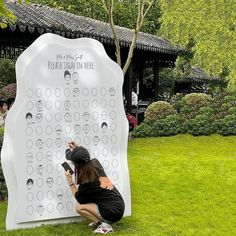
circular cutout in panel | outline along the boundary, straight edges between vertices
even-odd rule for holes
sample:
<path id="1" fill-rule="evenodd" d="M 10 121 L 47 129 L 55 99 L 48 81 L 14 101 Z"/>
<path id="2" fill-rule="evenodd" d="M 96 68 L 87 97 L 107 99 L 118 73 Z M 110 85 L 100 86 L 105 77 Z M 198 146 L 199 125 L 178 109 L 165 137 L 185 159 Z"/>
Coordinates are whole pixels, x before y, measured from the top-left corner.
<path id="1" fill-rule="evenodd" d="M 40 136 L 43 132 L 43 128 L 41 126 L 37 126 L 39 127 L 36 127 L 36 134 Z"/>
<path id="2" fill-rule="evenodd" d="M 49 88 L 48 87 L 45 91 L 45 96 L 49 98 L 50 96 L 51 98 L 52 92 L 53 91 Z"/>
<path id="3" fill-rule="evenodd" d="M 69 97 L 71 93 L 70 89 L 66 88 L 64 90 L 64 95 L 67 97 Z"/>
<path id="4" fill-rule="evenodd" d="M 74 99 L 73 105 L 75 109 L 78 109 L 80 106 L 80 102 L 77 98 L 75 101 Z"/>
<path id="5" fill-rule="evenodd" d="M 66 125 L 64 129 L 66 131 L 64 132 L 68 134 L 71 133 L 72 129 L 69 125 L 68 125 Z"/>
<path id="6" fill-rule="evenodd" d="M 48 123 L 51 122 L 52 118 L 52 115 L 49 113 L 48 112 L 45 116 L 45 119 Z"/>
<path id="7" fill-rule="evenodd" d="M 34 107 L 34 103 L 32 101 L 28 101 L 26 104 L 26 108 L 29 110 L 32 110 Z"/>
<path id="8" fill-rule="evenodd" d="M 48 199 L 48 200 L 52 200 L 54 196 L 54 195 L 53 191 L 49 190 L 46 195 Z M 70 190 L 70 189 L 69 188 L 69 190 Z"/>
<path id="9" fill-rule="evenodd" d="M 107 169 L 109 166 L 109 161 L 108 160 L 104 160 L 102 163 L 102 166 L 105 168 L 103 169 Z"/>
<path id="10" fill-rule="evenodd" d="M 96 133 L 99 131 L 99 125 L 95 123 L 92 127 L 93 132 Z"/>
<path id="11" fill-rule="evenodd" d="M 109 136 L 104 135 L 103 137 L 102 135 L 102 140 L 103 144 L 107 144 L 109 140 L 108 137 Z"/>
<path id="12" fill-rule="evenodd" d="M 66 100 L 65 102 L 64 100 L 64 108 L 66 111 L 70 109 L 71 105 L 71 101 L 70 100 Z"/>
<path id="13" fill-rule="evenodd" d="M 59 122 L 62 120 L 62 116 L 61 113 L 56 113 L 55 115 L 55 119 L 58 123 Z"/>
<path id="14" fill-rule="evenodd" d="M 53 213 L 54 209 L 54 207 L 52 203 L 49 203 L 47 207 L 48 214 L 49 212 L 50 214 Z"/>
<path id="15" fill-rule="evenodd" d="M 98 101 L 94 99 L 92 102 L 92 106 L 93 108 L 97 108 L 98 104 Z"/>
<path id="16" fill-rule="evenodd" d="M 37 123 L 41 123 L 43 119 L 43 114 L 41 113 L 37 113 L 35 117 L 35 119 Z"/>
<path id="17" fill-rule="evenodd" d="M 45 106 L 47 110 L 51 110 L 52 106 L 52 101 L 46 101 L 45 104 Z"/>
<path id="18" fill-rule="evenodd" d="M 100 117 L 99 116 L 97 112 L 93 112 L 92 115 L 93 120 L 97 121 L 96 120 Z"/>
<path id="19" fill-rule="evenodd" d="M 26 196 L 27 201 L 30 202 L 34 199 L 34 194 L 32 192 L 28 192 Z"/>
<path id="20" fill-rule="evenodd" d="M 91 92 L 92 96 L 97 96 L 98 92 L 97 88 L 92 88 Z"/>
<path id="21" fill-rule="evenodd" d="M 114 108 L 116 105 L 116 101 L 113 99 L 112 98 L 109 102 L 110 107 Z"/>
<path id="22" fill-rule="evenodd" d="M 113 159 L 112 162 L 112 166 L 113 168 L 117 168 L 118 166 L 118 161 L 115 159 Z"/>
<path id="23" fill-rule="evenodd" d="M 105 96 L 107 94 L 106 87 L 105 89 L 104 87 L 100 89 L 100 92 L 101 96 Z"/>
<path id="24" fill-rule="evenodd" d="M 56 125 L 55 130 L 55 131 L 58 136 L 62 134 L 62 127 L 60 125 Z"/>
<path id="25" fill-rule="evenodd" d="M 38 178 L 36 181 L 36 185 L 40 188 L 43 186 L 44 182 L 42 178 Z"/>
<path id="26" fill-rule="evenodd" d="M 83 96 L 86 96 L 84 97 L 88 96 L 89 92 L 88 88 L 84 88 L 82 91 Z"/>
<path id="27" fill-rule="evenodd" d="M 28 139 L 25 144 L 28 149 L 31 149 L 33 146 L 33 141 L 30 139 Z"/>
<path id="28" fill-rule="evenodd" d="M 110 125 L 111 131 L 115 132 L 113 131 L 116 131 L 117 127 L 116 123 L 111 123 L 111 127 Z"/>
<path id="29" fill-rule="evenodd" d="M 97 157 L 99 156 L 100 152 L 98 148 L 94 148 L 93 153 L 94 156 Z"/>
<path id="30" fill-rule="evenodd" d="M 51 162 L 53 159 L 53 153 L 51 151 L 47 151 L 46 154 L 46 159 Z"/>
<path id="31" fill-rule="evenodd" d="M 72 197 L 71 189 L 69 187 L 66 192 L 67 197 L 70 198 Z"/>
<path id="32" fill-rule="evenodd" d="M 62 102 L 60 100 L 56 100 L 58 101 L 55 101 L 54 106 L 58 111 L 62 106 Z"/>
<path id="33" fill-rule="evenodd" d="M 41 152 L 37 152 L 36 154 L 36 158 L 39 162 L 40 161 L 43 159 L 43 153 Z"/>
<path id="34" fill-rule="evenodd" d="M 37 98 L 41 97 L 42 93 L 42 90 L 38 88 L 35 90 L 35 93 L 36 97 L 39 97 Z"/>
<path id="35" fill-rule="evenodd" d="M 34 213 L 34 209 L 33 206 L 28 206 L 26 210 L 26 213 L 30 216 Z"/>
<path id="36" fill-rule="evenodd" d="M 32 175 L 33 173 L 33 166 L 27 166 L 26 168 L 26 172 L 28 175 Z"/>
<path id="37" fill-rule="evenodd" d="M 68 147 L 68 143 L 72 141 L 73 140 L 69 137 L 66 137 L 65 139 L 65 143 L 66 147 Z"/>
<path id="38" fill-rule="evenodd" d="M 110 87 L 108 91 L 109 95 L 112 97 L 114 97 L 116 92 L 115 88 L 114 87 Z"/>
<path id="39" fill-rule="evenodd" d="M 81 143 L 81 138 L 77 136 L 76 138 L 75 136 L 75 142 L 80 145 Z"/>
<path id="40" fill-rule="evenodd" d="M 85 145 L 89 145 L 90 143 L 90 137 L 89 136 L 85 136 L 84 139 L 84 143 Z"/>
<path id="41" fill-rule="evenodd" d="M 81 129 L 80 125 L 78 124 L 77 123 L 74 127 L 74 130 L 75 134 L 79 135 L 78 134 L 80 133 Z"/>
<path id="42" fill-rule="evenodd" d="M 90 126 L 87 124 L 86 124 L 83 126 L 83 130 L 85 134 L 88 134 L 90 130 Z"/>
<path id="43" fill-rule="evenodd" d="M 86 110 L 89 106 L 89 101 L 88 100 L 84 100 L 82 103 L 82 105 Z"/>
<path id="44" fill-rule="evenodd" d="M 47 135 L 51 135 L 53 131 L 53 129 L 49 124 L 47 127 L 46 125 L 45 132 Z"/>
<path id="45" fill-rule="evenodd" d="M 111 119 L 114 120 L 116 119 L 116 112 L 115 111 L 111 111 L 110 114 L 109 114 Z"/>
<path id="46" fill-rule="evenodd" d="M 58 150 L 57 152 L 56 150 L 56 156 L 57 160 L 61 160 L 63 156 L 62 151 Z"/>
<path id="47" fill-rule="evenodd" d="M 68 203 L 67 201 L 66 207 L 68 211 L 72 211 L 74 207 L 74 205 L 70 200 Z"/>
<path id="48" fill-rule="evenodd" d="M 33 134 L 33 128 L 31 127 L 27 127 L 26 129 L 26 133 L 29 137 L 30 136 Z"/>
<path id="49" fill-rule="evenodd" d="M 115 170 L 112 174 L 112 178 L 115 182 L 116 181 L 119 179 L 119 175 Z"/>
<path id="50" fill-rule="evenodd" d="M 62 201 L 64 194 L 63 190 L 62 189 L 58 189 L 56 193 L 56 195 L 59 201 Z"/>
<path id="51" fill-rule="evenodd" d="M 43 149 L 44 142 L 43 141 L 40 137 L 39 139 L 37 139 L 35 143 L 36 147 L 40 150 Z"/>
<path id="52" fill-rule="evenodd" d="M 118 139 L 116 135 L 112 135 L 110 139 L 112 144 L 118 143 L 117 142 Z"/>
<path id="53" fill-rule="evenodd" d="M 32 98 L 34 94 L 33 90 L 31 89 L 27 89 L 26 93 L 28 98 Z"/>
<path id="54" fill-rule="evenodd" d="M 46 141 L 46 145 L 48 148 L 52 147 L 53 143 L 53 140 L 50 138 L 49 137 Z"/>
<path id="55" fill-rule="evenodd" d="M 74 119 L 75 121 L 79 121 L 80 119 L 80 113 L 79 112 L 75 112 L 74 115 Z"/>
<path id="56" fill-rule="evenodd" d="M 112 147 L 111 150 L 112 155 L 115 156 L 118 154 L 118 149 L 116 147 Z"/>
<path id="57" fill-rule="evenodd" d="M 53 165 L 52 164 L 48 164 L 46 167 L 46 169 L 47 173 L 51 174 L 53 171 Z"/>
<path id="58" fill-rule="evenodd" d="M 56 179 L 56 183 L 60 186 L 63 184 L 63 180 L 62 176 L 58 176 Z"/>
<path id="59" fill-rule="evenodd" d="M 44 193 L 41 191 L 39 191 L 36 195 L 36 199 L 37 197 L 38 201 L 42 201 L 44 197 Z"/>
<path id="60" fill-rule="evenodd" d="M 62 168 L 61 164 L 57 164 L 56 169 L 58 173 L 61 173 L 62 169 Z"/>
<path id="61" fill-rule="evenodd" d="M 104 147 L 106 148 L 103 148 L 102 152 L 103 156 L 107 157 L 109 153 L 108 148 Z"/>
<path id="62" fill-rule="evenodd" d="M 105 99 L 101 99 L 100 104 L 102 108 L 105 108 L 107 105 L 107 101 Z"/>
<path id="63" fill-rule="evenodd" d="M 83 115 L 83 120 L 87 122 L 90 118 L 90 114 L 88 112 L 84 112 Z"/>
<path id="64" fill-rule="evenodd" d="M 57 87 L 54 91 L 54 93 L 56 97 L 60 97 L 61 95 L 61 90 L 58 88 Z"/>

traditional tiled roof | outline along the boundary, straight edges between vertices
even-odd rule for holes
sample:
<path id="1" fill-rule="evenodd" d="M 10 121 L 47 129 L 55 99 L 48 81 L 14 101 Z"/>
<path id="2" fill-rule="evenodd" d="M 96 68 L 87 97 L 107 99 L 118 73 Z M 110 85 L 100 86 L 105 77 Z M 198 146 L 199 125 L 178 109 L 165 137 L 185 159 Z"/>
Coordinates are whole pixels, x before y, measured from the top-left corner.
<path id="1" fill-rule="evenodd" d="M 189 79 L 200 82 L 206 82 L 204 81 L 208 82 L 207 81 L 215 80 L 218 78 L 216 77 L 212 77 L 214 76 L 207 75 L 205 71 L 198 67 L 193 66 L 192 68 L 191 66 L 191 71 L 189 76 L 188 77 Z"/>
<path id="2" fill-rule="evenodd" d="M 72 38 L 87 37 L 94 38 L 105 44 L 114 44 L 112 32 L 108 23 L 103 22 L 89 18 L 75 15 L 70 13 L 45 6 L 37 4 L 27 4 L 25 3 L 19 4 L 12 1 L 6 1 L 6 6 L 15 14 L 17 18 L 14 25 L 8 25 L 13 32 L 18 28 L 23 32 L 27 30 L 32 33 L 36 31 L 41 34 L 48 32 L 56 33 L 65 37 Z M 160 53 L 177 55 L 181 48 L 172 45 L 170 42 L 159 37 L 153 35 L 140 32 L 137 42 L 136 48 L 140 50 L 151 51 Z M 116 26 L 117 32 L 119 36 L 121 47 L 128 47 L 131 43 L 133 32 L 132 30 L 127 28 Z"/>

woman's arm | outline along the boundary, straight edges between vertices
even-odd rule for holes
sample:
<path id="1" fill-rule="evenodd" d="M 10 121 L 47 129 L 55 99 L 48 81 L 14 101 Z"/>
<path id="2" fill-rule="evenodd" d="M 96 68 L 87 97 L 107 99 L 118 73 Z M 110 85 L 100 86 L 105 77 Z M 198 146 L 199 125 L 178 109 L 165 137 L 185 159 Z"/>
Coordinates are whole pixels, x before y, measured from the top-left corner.
<path id="1" fill-rule="evenodd" d="M 75 195 L 75 194 L 78 190 L 78 189 L 72 178 L 72 176 L 69 172 L 69 170 L 65 172 L 65 175 L 67 179 L 68 185 L 70 186 L 72 194 L 73 194 L 74 197 Z"/>

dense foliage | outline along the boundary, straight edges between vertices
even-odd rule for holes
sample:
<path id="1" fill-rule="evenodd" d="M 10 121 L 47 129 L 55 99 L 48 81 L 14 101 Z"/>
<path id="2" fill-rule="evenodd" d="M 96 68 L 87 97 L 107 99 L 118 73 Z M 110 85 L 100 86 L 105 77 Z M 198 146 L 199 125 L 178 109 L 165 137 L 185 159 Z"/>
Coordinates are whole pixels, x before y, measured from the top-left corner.
<path id="1" fill-rule="evenodd" d="M 236 135 L 236 94 L 229 94 L 225 93 L 219 94 L 213 97 L 205 94 L 197 94 L 194 93 L 183 96 L 178 94 L 171 98 L 171 103 L 165 102 L 156 102 L 151 104 L 146 110 L 144 122 L 133 130 L 133 137 L 142 137 L 169 136 L 177 134 L 186 133 L 196 136 L 203 135 L 209 135 L 215 133 L 223 135 Z"/>

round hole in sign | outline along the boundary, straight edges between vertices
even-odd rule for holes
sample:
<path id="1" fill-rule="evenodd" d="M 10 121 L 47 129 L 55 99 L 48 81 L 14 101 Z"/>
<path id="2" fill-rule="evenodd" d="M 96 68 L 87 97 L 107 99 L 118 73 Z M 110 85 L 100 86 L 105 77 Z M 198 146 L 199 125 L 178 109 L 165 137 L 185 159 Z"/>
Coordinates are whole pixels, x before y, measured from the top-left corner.
<path id="1" fill-rule="evenodd" d="M 67 97 L 69 97 L 71 93 L 70 89 L 66 88 L 64 90 L 64 95 Z"/>
<path id="2" fill-rule="evenodd" d="M 56 183 L 60 186 L 62 185 L 63 181 L 63 180 L 62 176 L 58 176 L 56 179 Z"/>
<path id="3" fill-rule="evenodd" d="M 116 147 L 112 147 L 111 152 L 113 156 L 116 156 L 118 153 L 118 149 Z"/>
<path id="4" fill-rule="evenodd" d="M 75 112 L 74 115 L 74 117 L 75 121 L 79 121 L 80 119 L 80 113 L 79 112 Z"/>
<path id="5" fill-rule="evenodd" d="M 41 97 L 42 93 L 41 89 L 37 88 L 35 91 L 36 98 L 37 97 Z"/>
<path id="6" fill-rule="evenodd" d="M 98 92 L 97 88 L 92 88 L 91 92 L 92 96 L 96 96 L 98 93 Z"/>
<path id="7" fill-rule="evenodd" d="M 49 122 L 52 120 L 52 115 L 49 113 L 48 112 L 45 116 L 46 121 Z"/>
<path id="8" fill-rule="evenodd" d="M 62 102 L 58 100 L 58 102 L 57 100 L 54 104 L 55 108 L 59 110 L 62 106 Z"/>
<path id="9" fill-rule="evenodd" d="M 52 101 L 46 101 L 45 104 L 45 106 L 47 110 L 51 110 L 52 106 Z"/>
<path id="10" fill-rule="evenodd" d="M 90 91 L 86 88 L 85 87 L 82 91 L 82 93 L 84 96 L 88 96 L 89 92 Z"/>
<path id="11" fill-rule="evenodd" d="M 73 209 L 74 205 L 70 200 L 68 203 L 67 201 L 66 207 L 68 211 L 74 210 Z"/>
<path id="12" fill-rule="evenodd" d="M 32 175 L 33 173 L 33 166 L 27 166 L 26 168 L 26 172 L 28 175 Z"/>
<path id="13" fill-rule="evenodd" d="M 117 168 L 118 166 L 118 161 L 115 159 L 113 159 L 112 162 L 112 166 L 113 168 Z"/>
<path id="14" fill-rule="evenodd" d="M 45 91 L 45 96 L 47 97 L 51 97 L 52 93 L 52 90 L 49 88 L 48 87 Z"/>
<path id="15" fill-rule="evenodd" d="M 69 134 L 69 132 L 70 134 L 72 130 L 70 126 L 69 125 L 65 126 L 64 130 L 65 128 L 65 133 Z"/>
<path id="16" fill-rule="evenodd" d="M 27 92 L 26 93 L 28 98 L 32 98 L 32 97 L 34 93 L 32 89 L 27 89 Z"/>
<path id="17" fill-rule="evenodd" d="M 40 188 L 43 186 L 44 182 L 42 178 L 38 178 L 36 181 L 36 185 Z"/>
<path id="18" fill-rule="evenodd" d="M 93 153 L 94 156 L 97 157 L 99 156 L 100 152 L 98 148 L 94 148 Z"/>
<path id="19" fill-rule="evenodd" d="M 54 93 L 56 97 L 60 97 L 61 95 L 61 90 L 58 88 L 56 88 L 54 92 Z"/>
<path id="20" fill-rule="evenodd" d="M 40 161 L 43 159 L 43 153 L 41 152 L 37 152 L 36 154 L 36 158 L 39 162 Z"/>
<path id="21" fill-rule="evenodd" d="M 47 207 L 48 214 L 49 212 L 50 214 L 53 213 L 54 209 L 54 207 L 52 203 L 49 203 Z"/>
<path id="22" fill-rule="evenodd" d="M 111 108 L 115 107 L 116 103 L 117 102 L 113 99 L 112 98 L 109 102 L 110 107 L 113 107 Z"/>
<path id="23" fill-rule="evenodd" d="M 79 137 L 75 137 L 75 142 L 80 145 L 81 143 L 81 138 Z"/>
<path id="24" fill-rule="evenodd" d="M 46 154 L 46 159 L 51 162 L 53 158 L 53 153 L 51 151 L 47 151 Z"/>
<path id="25" fill-rule="evenodd" d="M 56 152 L 56 158 L 59 160 L 61 160 L 63 155 L 62 156 L 62 152 L 59 150 L 57 151 Z"/>
<path id="26" fill-rule="evenodd" d="M 100 89 L 100 92 L 101 96 L 105 96 L 107 92 L 105 88 L 104 87 Z"/>
<path id="27" fill-rule="evenodd" d="M 32 110 L 34 107 L 34 105 L 32 101 L 28 101 L 26 105 L 26 107 L 28 110 Z"/>
<path id="28" fill-rule="evenodd" d="M 28 192 L 26 196 L 27 201 L 30 202 L 33 200 L 34 196 L 35 195 L 31 192 Z"/>
<path id="29" fill-rule="evenodd" d="M 37 126 L 39 127 L 36 127 L 36 133 L 37 135 L 41 135 L 43 132 L 43 128 L 41 126 Z"/>
<path id="30" fill-rule="evenodd" d="M 55 141 L 55 144 L 58 148 L 61 147 L 62 143 L 62 139 L 61 138 L 57 138 Z"/>
<path id="31" fill-rule="evenodd" d="M 46 197 L 47 195 L 48 200 L 52 200 L 54 196 L 54 195 L 53 191 L 50 190 L 48 191 Z"/>
<path id="32" fill-rule="evenodd" d="M 53 128 L 49 125 L 47 126 L 46 127 L 45 131 L 47 135 L 51 135 L 53 131 Z"/>
<path id="33" fill-rule="evenodd" d="M 71 189 L 69 187 L 66 192 L 67 197 L 70 198 L 72 197 Z"/>
<path id="34" fill-rule="evenodd" d="M 106 157 L 107 157 L 109 152 L 108 150 L 109 149 L 105 147 L 104 149 L 103 147 L 102 154 Z"/>
<path id="35" fill-rule="evenodd" d="M 117 127 L 118 126 L 114 123 L 111 123 L 110 127 L 111 129 L 111 131 L 116 131 Z"/>
<path id="36" fill-rule="evenodd" d="M 116 135 L 112 135 L 110 139 L 111 139 L 111 143 L 113 144 L 117 143 L 118 138 L 117 137 Z"/>
<path id="37" fill-rule="evenodd" d="M 66 137 L 65 140 L 65 145 L 68 146 L 68 143 L 72 141 L 73 140 L 69 137 Z"/>
<path id="38" fill-rule="evenodd" d="M 116 117 L 116 112 L 115 111 L 111 111 L 110 114 L 111 119 L 114 120 Z"/>
<path id="39" fill-rule="evenodd" d="M 48 148 L 52 147 L 53 143 L 53 140 L 50 138 L 49 137 L 46 141 L 46 145 Z"/>
<path id="40" fill-rule="evenodd" d="M 101 107 L 104 108 L 107 106 L 107 101 L 104 99 L 102 99 L 100 103 Z"/>
<path id="41" fill-rule="evenodd" d="M 40 191 L 36 194 L 36 198 L 40 201 L 42 201 L 44 196 L 44 193 L 41 191 Z"/>
<path id="42" fill-rule="evenodd" d="M 93 112 L 92 117 L 95 121 L 99 118 L 99 116 L 97 112 Z"/>
<path id="43" fill-rule="evenodd" d="M 84 143 L 85 145 L 89 145 L 90 141 L 90 137 L 89 136 L 85 136 L 84 139 Z"/>
<path id="44" fill-rule="evenodd" d="M 26 210 L 26 213 L 31 216 L 33 214 L 34 210 L 33 206 L 28 206 Z"/>
<path id="45" fill-rule="evenodd" d="M 99 125 L 98 124 L 94 124 L 92 127 L 94 133 L 97 133 L 99 130 Z"/>
<path id="46" fill-rule="evenodd" d="M 28 139 L 25 144 L 28 149 L 31 149 L 33 146 L 33 141 L 30 139 Z"/>
<path id="47" fill-rule="evenodd" d="M 55 115 L 55 119 L 58 123 L 59 122 L 62 120 L 62 116 L 61 113 L 56 113 Z"/>
<path id="48" fill-rule="evenodd" d="M 88 108 L 89 104 L 88 100 L 84 100 L 82 103 L 83 106 L 86 110 Z"/>
<path id="49" fill-rule="evenodd" d="M 92 106 L 93 108 L 97 108 L 98 104 L 98 101 L 97 100 L 93 100 L 92 102 Z"/>
<path id="50" fill-rule="evenodd" d="M 31 127 L 27 127 L 26 129 L 26 133 L 29 137 L 30 136 L 33 134 L 33 128 Z"/>
<path id="51" fill-rule="evenodd" d="M 102 135 L 102 142 L 105 144 L 107 144 L 109 139 L 108 138 L 105 134 L 103 137 Z"/>
<path id="52" fill-rule="evenodd" d="M 104 160 L 102 163 L 103 166 L 106 170 L 109 166 L 109 164 L 108 160 Z"/>
<path id="53" fill-rule="evenodd" d="M 106 111 L 102 111 L 101 116 L 102 119 L 105 120 L 107 119 L 108 115 Z"/>
<path id="54" fill-rule="evenodd" d="M 119 175 L 116 171 L 112 173 L 112 178 L 115 182 L 116 181 L 119 179 Z"/>
<path id="55" fill-rule="evenodd" d="M 74 100 L 73 105 L 75 109 L 78 109 L 80 107 L 80 103 L 79 100 L 75 99 L 77 100 Z"/>
<path id="56" fill-rule="evenodd" d="M 61 164 L 57 164 L 56 169 L 59 174 L 62 170 L 62 168 Z"/>
<path id="57" fill-rule="evenodd" d="M 47 174 L 48 172 L 49 174 L 52 173 L 53 169 L 53 165 L 52 164 L 48 164 L 46 167 Z"/>

